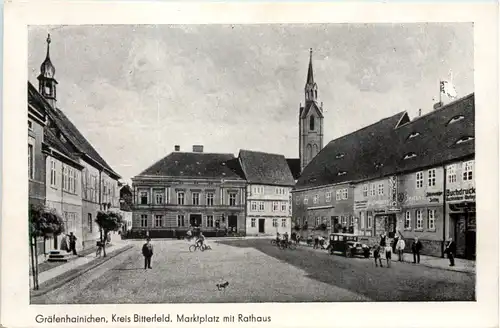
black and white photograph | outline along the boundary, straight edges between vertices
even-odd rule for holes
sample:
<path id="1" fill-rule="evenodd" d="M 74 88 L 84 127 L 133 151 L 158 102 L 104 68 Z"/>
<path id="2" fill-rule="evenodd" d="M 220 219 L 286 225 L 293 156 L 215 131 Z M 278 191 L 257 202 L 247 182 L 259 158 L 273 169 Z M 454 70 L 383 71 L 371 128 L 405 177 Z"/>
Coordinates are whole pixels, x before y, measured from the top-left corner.
<path id="1" fill-rule="evenodd" d="M 32 303 L 146 303 L 398 301 L 470 301 L 475 299 L 476 213 L 474 127 L 473 24 L 412 23 L 402 24 L 211 25 L 29 26 L 28 133 L 30 137 L 30 225 L 33 229 Z"/>
<path id="2" fill-rule="evenodd" d="M 218 305 L 221 311 L 229 305 L 276 305 L 347 306 L 355 318 L 368 306 L 390 321 L 399 304 L 409 303 L 405 316 L 421 316 L 418 305 L 454 306 L 477 303 L 486 282 L 478 277 L 480 262 L 497 256 L 498 240 L 485 239 L 478 226 L 493 222 L 499 206 L 488 203 L 486 194 L 499 191 L 486 183 L 485 156 L 498 156 L 498 127 L 482 128 L 492 111 L 491 122 L 498 120 L 497 99 L 486 109 L 478 78 L 478 30 L 474 20 L 327 22 L 311 18 L 308 22 L 256 22 L 170 23 L 69 23 L 63 20 L 25 25 L 25 80 L 26 114 L 15 122 L 27 120 L 27 162 L 11 165 L 28 172 L 25 198 L 16 204 L 28 209 L 15 219 L 25 230 L 19 235 L 27 252 L 14 255 L 24 268 L 17 283 L 26 288 L 27 306 L 38 309 L 29 322 L 42 326 L 57 324 L 192 324 L 224 322 L 228 324 L 281 325 L 269 312 L 231 312 L 218 317 L 196 311 L 172 312 L 168 306 Z M 161 306 L 145 313 L 113 310 L 102 317 L 92 310 L 96 306 L 136 305 Z M 85 311 L 65 312 L 72 305 L 86 306 Z M 478 142 L 490 130 L 491 145 Z M 498 158 L 491 159 L 489 166 L 498 164 Z M 15 148 L 21 153 L 25 141 Z"/>

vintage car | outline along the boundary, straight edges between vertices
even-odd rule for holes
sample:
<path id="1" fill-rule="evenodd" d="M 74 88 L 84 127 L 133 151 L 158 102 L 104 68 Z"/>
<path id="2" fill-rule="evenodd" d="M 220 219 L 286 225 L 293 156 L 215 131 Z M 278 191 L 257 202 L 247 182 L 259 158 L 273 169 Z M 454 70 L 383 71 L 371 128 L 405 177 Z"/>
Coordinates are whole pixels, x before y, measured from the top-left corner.
<path id="1" fill-rule="evenodd" d="M 366 258 L 370 258 L 370 247 L 360 242 L 358 235 L 345 233 L 332 233 L 329 237 L 329 243 L 328 247 L 330 252 L 330 254 L 339 253 L 347 257 L 362 256 Z"/>

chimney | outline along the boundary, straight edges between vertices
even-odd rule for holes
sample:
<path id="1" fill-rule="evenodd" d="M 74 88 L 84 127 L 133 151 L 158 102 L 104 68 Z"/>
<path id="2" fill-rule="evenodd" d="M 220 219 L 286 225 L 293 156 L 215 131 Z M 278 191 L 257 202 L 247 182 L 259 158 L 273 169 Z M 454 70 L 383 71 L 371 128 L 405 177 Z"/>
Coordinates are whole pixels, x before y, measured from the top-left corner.
<path id="1" fill-rule="evenodd" d="M 180 151 L 180 146 L 179 145 L 175 145 L 174 148 L 174 149 L 176 152 Z"/>
<path id="2" fill-rule="evenodd" d="M 419 109 L 418 114 L 419 118 L 422 114 L 422 109 Z"/>
<path id="3" fill-rule="evenodd" d="M 203 145 L 193 145 L 193 152 L 199 153 L 203 153 Z"/>

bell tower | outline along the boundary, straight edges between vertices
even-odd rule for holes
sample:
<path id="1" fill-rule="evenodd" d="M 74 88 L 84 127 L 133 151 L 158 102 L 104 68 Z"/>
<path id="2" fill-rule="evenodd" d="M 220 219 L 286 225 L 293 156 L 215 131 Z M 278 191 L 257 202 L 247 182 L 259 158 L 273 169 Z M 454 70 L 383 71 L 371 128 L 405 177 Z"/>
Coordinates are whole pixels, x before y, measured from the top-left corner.
<path id="1" fill-rule="evenodd" d="M 304 92 L 305 96 L 305 102 L 304 106 L 300 105 L 299 110 L 299 151 L 301 171 L 305 168 L 323 147 L 323 105 L 318 105 L 318 87 L 314 80 L 312 61 L 312 49 L 310 49 L 310 59 Z"/>
<path id="2" fill-rule="evenodd" d="M 47 38 L 47 51 L 45 59 L 41 65 L 40 70 L 40 74 L 37 78 L 39 82 L 39 91 L 42 96 L 48 101 L 50 105 L 54 108 L 56 107 L 56 87 L 58 83 L 54 78 L 55 74 L 55 68 L 52 63 L 50 59 L 50 47 L 51 39 L 49 34 Z"/>

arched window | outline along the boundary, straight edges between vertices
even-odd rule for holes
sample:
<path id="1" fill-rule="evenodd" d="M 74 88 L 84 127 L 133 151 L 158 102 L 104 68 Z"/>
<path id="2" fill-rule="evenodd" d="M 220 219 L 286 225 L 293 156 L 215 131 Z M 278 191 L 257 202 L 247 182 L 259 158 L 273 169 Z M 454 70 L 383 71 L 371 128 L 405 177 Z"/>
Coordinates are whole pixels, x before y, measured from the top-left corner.
<path id="1" fill-rule="evenodd" d="M 315 127 L 315 119 L 313 115 L 311 115 L 310 118 L 310 130 L 313 131 Z"/>
<path id="2" fill-rule="evenodd" d="M 309 161 L 312 157 L 312 148 L 311 144 L 308 144 L 306 148 L 307 159 L 308 157 Z"/>
<path id="3" fill-rule="evenodd" d="M 318 147 L 315 143 L 313 146 L 313 148 L 312 157 L 316 156 L 318 152 Z"/>

